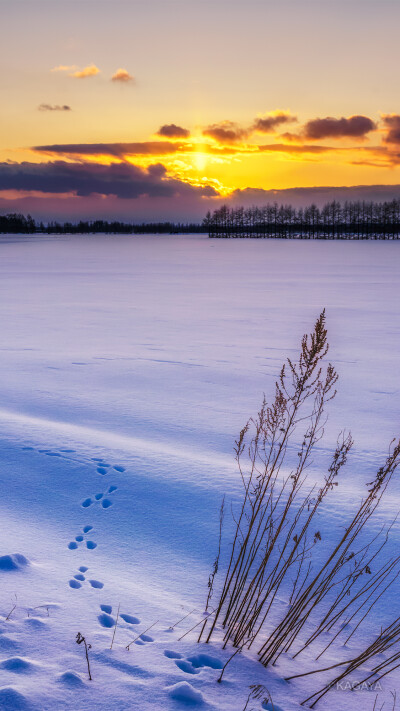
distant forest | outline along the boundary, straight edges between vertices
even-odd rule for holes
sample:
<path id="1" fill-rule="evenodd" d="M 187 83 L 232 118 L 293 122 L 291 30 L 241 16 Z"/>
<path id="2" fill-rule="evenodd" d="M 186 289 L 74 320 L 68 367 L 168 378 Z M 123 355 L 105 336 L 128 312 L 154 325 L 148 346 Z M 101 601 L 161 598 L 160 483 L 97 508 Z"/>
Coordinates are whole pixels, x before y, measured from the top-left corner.
<path id="1" fill-rule="evenodd" d="M 314 205 L 297 209 L 289 205 L 269 204 L 263 207 L 240 208 L 230 208 L 223 206 L 212 213 L 208 213 L 203 223 L 211 238 L 287 238 L 310 239 L 398 239 L 400 232 L 400 200 L 393 200 L 389 202 L 368 202 L 360 201 L 340 203 L 336 201 L 328 202 L 321 209 Z"/>
<path id="2" fill-rule="evenodd" d="M 341 203 L 336 201 L 328 202 L 321 209 L 314 205 L 297 209 L 290 205 L 268 204 L 264 207 L 234 208 L 223 206 L 212 213 L 208 212 L 202 223 L 185 223 L 159 222 L 138 224 L 115 221 L 110 222 L 102 220 L 71 222 L 36 222 L 30 215 L 14 214 L 0 215 L 0 233 L 29 234 L 47 233 L 52 234 L 175 234 L 208 233 L 210 238 L 286 238 L 309 239 L 400 239 L 400 199 L 384 202 L 372 202 L 358 201 Z"/>
<path id="3" fill-rule="evenodd" d="M 136 224 L 117 221 L 108 222 L 103 220 L 71 222 L 60 223 L 52 220 L 46 224 L 42 222 L 36 222 L 30 215 L 26 216 L 19 214 L 7 214 L 0 217 L 0 233 L 25 234 L 38 234 L 42 233 L 55 234 L 93 234 L 97 233 L 112 234 L 178 234 L 203 233 L 207 232 L 207 226 L 195 223 L 182 224 L 184 223 L 160 222 Z"/>

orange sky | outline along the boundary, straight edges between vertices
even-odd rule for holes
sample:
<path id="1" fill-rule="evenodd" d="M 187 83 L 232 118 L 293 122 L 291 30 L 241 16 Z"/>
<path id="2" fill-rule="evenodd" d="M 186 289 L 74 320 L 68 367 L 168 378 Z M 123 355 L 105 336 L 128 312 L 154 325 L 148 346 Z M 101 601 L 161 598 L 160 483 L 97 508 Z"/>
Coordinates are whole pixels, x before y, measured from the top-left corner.
<path id="1" fill-rule="evenodd" d="M 231 195 L 237 189 L 281 190 L 317 186 L 398 185 L 400 157 L 400 108 L 397 97 L 399 53 L 397 38 L 400 8 L 396 0 L 260 0 L 147 0 L 97 0 L 3 0 L 0 6 L 0 23 L 4 30 L 0 52 L 0 208 L 22 197 L 88 198 L 91 194 L 128 199 L 179 197 L 188 200 Z M 128 189 L 132 171 L 118 174 L 118 186 L 114 187 L 115 170 L 96 172 L 92 193 L 89 186 L 94 164 L 133 166 L 135 189 Z M 66 177 L 50 165 L 55 162 L 80 165 Z M 33 166 L 42 163 L 41 173 Z M 161 164 L 162 172 L 152 169 Z"/>

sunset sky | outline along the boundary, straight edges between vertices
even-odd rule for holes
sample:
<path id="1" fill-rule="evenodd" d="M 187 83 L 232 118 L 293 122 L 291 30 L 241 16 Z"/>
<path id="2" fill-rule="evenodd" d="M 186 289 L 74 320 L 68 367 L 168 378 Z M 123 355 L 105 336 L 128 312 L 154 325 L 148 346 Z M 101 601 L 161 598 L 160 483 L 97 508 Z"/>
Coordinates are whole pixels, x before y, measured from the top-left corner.
<path id="1" fill-rule="evenodd" d="M 124 219 L 198 219 L 223 201 L 261 202 L 271 198 L 310 202 L 330 195 L 318 187 L 366 186 L 330 192 L 335 197 L 400 195 L 400 47 L 399 43 L 400 7 L 398 0 L 192 0 L 0 0 L 0 93 L 0 211 L 30 211 L 37 218 L 120 217 Z"/>

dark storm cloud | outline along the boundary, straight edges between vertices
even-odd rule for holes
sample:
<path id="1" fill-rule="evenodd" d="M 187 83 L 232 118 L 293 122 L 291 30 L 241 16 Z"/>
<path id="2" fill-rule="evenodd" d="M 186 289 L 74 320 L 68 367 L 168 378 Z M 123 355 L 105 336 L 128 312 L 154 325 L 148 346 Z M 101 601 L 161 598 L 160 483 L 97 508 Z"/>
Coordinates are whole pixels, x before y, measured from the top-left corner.
<path id="1" fill-rule="evenodd" d="M 327 138 L 341 138 L 345 137 L 358 138 L 364 138 L 370 132 L 376 129 L 376 124 L 368 117 L 360 115 L 356 115 L 348 118 L 342 117 L 338 119 L 333 117 L 317 118 L 309 121 L 304 125 L 303 134 L 307 139 L 314 140 L 319 140 Z"/>
<path id="2" fill-rule="evenodd" d="M 166 124 L 160 127 L 157 133 L 157 135 L 167 138 L 180 138 L 182 139 L 189 138 L 190 134 L 190 131 L 184 128 L 172 123 L 173 124 Z"/>
<path id="3" fill-rule="evenodd" d="M 31 191 L 58 194 L 70 193 L 80 196 L 89 196 L 93 194 L 112 195 L 125 199 L 138 198 L 143 196 L 172 198 L 179 196 L 214 196 L 219 194 L 211 186 L 197 187 L 166 176 L 166 168 L 160 164 L 150 166 L 146 169 L 125 163 L 106 165 L 87 163 L 71 163 L 57 161 L 46 163 L 0 163 L 0 190 Z"/>

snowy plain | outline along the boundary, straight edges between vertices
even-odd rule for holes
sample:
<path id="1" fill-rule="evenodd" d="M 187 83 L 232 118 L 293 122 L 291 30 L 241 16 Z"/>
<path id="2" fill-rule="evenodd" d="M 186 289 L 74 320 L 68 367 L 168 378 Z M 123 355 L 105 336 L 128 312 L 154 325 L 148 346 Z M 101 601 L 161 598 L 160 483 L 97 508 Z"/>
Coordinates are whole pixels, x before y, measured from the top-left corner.
<path id="1" fill-rule="evenodd" d="M 241 493 L 233 455 L 233 441 L 248 418 L 257 412 L 264 392 L 269 398 L 284 358 L 296 355 L 302 334 L 310 331 L 319 312 L 326 307 L 331 359 L 340 374 L 339 384 L 320 451 L 322 464 L 342 428 L 351 429 L 356 444 L 334 505 L 324 513 L 327 529 L 342 525 L 350 506 L 361 497 L 372 472 L 382 463 L 391 440 L 399 436 L 400 244 L 395 242 L 324 242 L 268 240 L 209 240 L 203 237 L 60 236 L 1 236 L 0 241 L 0 386 L 0 709 L 28 711 L 124 711 L 129 709 L 177 711 L 187 707 L 243 711 L 250 684 L 264 683 L 271 691 L 277 711 L 300 711 L 299 702 L 320 685 L 315 679 L 287 684 L 282 677 L 295 668 L 289 657 L 268 671 L 246 653 L 233 659 L 222 684 L 217 684 L 218 669 L 231 654 L 217 645 L 196 645 L 196 630 L 179 640 L 201 618 L 207 591 L 207 581 L 217 548 L 219 507 L 223 493 L 235 503 Z M 316 708 L 373 711 L 375 693 L 332 690 Z M 397 586 L 379 618 L 368 620 L 362 633 L 367 640 L 393 612 L 399 596 Z M 400 509 L 400 486 L 394 478 L 383 515 L 392 516 Z M 87 679 L 83 647 L 74 642 L 78 631 L 91 643 L 92 682 Z M 400 677 L 385 679 L 379 702 L 391 710 L 390 697 Z M 391 530 L 393 551 L 400 545 L 400 523 Z M 110 647 L 119 604 L 120 616 L 112 651 Z M 305 654 L 302 669 L 314 658 Z M 18 553 L 27 559 L 4 558 Z M 124 647 L 137 636 L 128 653 Z"/>

